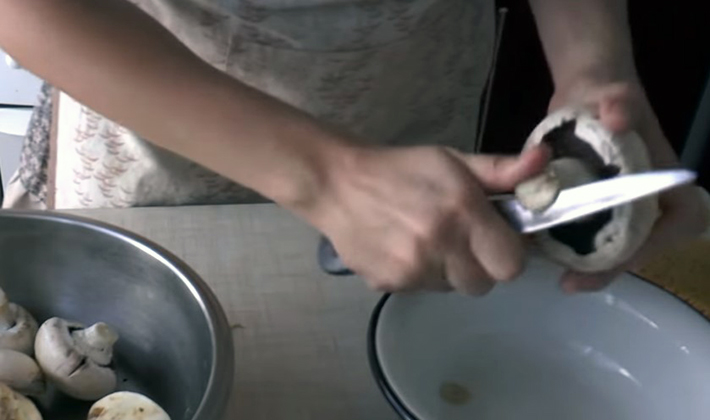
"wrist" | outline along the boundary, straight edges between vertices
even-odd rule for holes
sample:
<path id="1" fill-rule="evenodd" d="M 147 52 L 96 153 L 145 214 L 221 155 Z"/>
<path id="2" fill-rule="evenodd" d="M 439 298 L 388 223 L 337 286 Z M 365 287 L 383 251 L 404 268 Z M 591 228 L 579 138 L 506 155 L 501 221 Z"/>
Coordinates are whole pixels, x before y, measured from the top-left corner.
<path id="1" fill-rule="evenodd" d="M 630 56 L 607 54 L 606 58 L 603 54 L 597 54 L 589 53 L 586 57 L 580 58 L 574 63 L 560 65 L 556 71 L 553 71 L 553 80 L 556 91 L 565 91 L 578 89 L 590 85 L 606 85 L 614 83 L 622 83 L 637 84 L 639 81 L 635 66 Z"/>
<path id="2" fill-rule="evenodd" d="M 636 74 L 635 70 L 626 68 L 594 68 L 590 67 L 575 74 L 569 74 L 563 83 L 556 84 L 549 106 L 549 112 L 562 106 L 573 105 L 584 105 L 579 101 L 584 102 L 594 99 L 595 95 L 602 89 L 607 89 L 612 86 L 625 89 L 630 96 L 642 95 L 643 91 L 640 80 Z"/>
<path id="3" fill-rule="evenodd" d="M 191 119 L 181 120 L 178 128 L 171 137 L 174 151 L 258 193 L 262 196 L 299 215 L 307 214 L 320 201 L 320 197 L 328 188 L 332 174 L 344 162 L 355 147 L 349 136 L 322 122 L 305 112 L 252 87 L 246 85 L 227 75 L 214 71 L 214 77 L 200 78 L 206 82 L 195 87 L 196 93 L 190 96 L 205 98 L 206 102 L 189 101 L 191 109 L 198 108 L 202 112 L 192 114 Z"/>
<path id="4" fill-rule="evenodd" d="M 303 141 L 294 141 L 292 160 L 282 161 L 281 170 L 271 171 L 266 178 L 261 192 L 282 207 L 302 217 L 313 224 L 315 220 L 328 201 L 332 200 L 338 179 L 351 167 L 359 148 L 345 137 L 337 133 L 328 131 L 322 132 L 320 127 L 316 127 L 317 134 L 306 129 L 300 137 L 297 132 L 295 136 L 303 139 Z"/>
<path id="5" fill-rule="evenodd" d="M 550 46 L 546 49 L 552 77 L 556 88 L 559 89 L 574 83 L 579 80 L 593 79 L 598 83 L 611 83 L 636 79 L 637 73 L 634 58 L 633 48 L 628 27 L 620 22 L 597 28 L 588 28 L 582 35 L 568 34 L 574 41 L 559 41 L 560 45 Z"/>

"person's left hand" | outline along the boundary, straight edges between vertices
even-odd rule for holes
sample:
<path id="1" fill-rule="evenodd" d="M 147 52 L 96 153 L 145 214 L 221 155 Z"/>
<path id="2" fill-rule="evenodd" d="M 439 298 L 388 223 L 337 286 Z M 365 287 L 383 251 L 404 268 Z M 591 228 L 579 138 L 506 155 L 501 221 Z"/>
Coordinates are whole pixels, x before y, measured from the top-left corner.
<path id="1" fill-rule="evenodd" d="M 597 112 L 602 123 L 613 132 L 635 131 L 644 139 L 649 151 L 653 168 L 670 168 L 679 166 L 679 160 L 662 131 L 661 127 L 640 83 L 636 80 L 625 82 L 607 83 L 588 78 L 574 83 L 563 89 L 556 91 L 550 103 L 550 111 L 568 105 L 585 105 Z M 670 190 L 659 196 L 660 215 L 647 241 L 631 259 L 620 266 L 605 272 L 591 274 L 568 271 L 562 276 L 561 285 L 566 292 L 593 291 L 604 288 L 624 271 L 641 268 L 656 254 L 697 236 L 707 229 L 710 222 L 710 216 L 698 186 L 691 185 Z"/>

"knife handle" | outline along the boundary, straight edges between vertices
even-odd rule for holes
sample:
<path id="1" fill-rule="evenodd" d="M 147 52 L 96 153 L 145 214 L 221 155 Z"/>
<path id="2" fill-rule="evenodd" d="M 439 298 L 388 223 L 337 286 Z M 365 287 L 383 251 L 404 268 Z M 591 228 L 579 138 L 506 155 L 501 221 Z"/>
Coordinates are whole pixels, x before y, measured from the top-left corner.
<path id="1" fill-rule="evenodd" d="M 352 270 L 345 266 L 331 242 L 326 237 L 321 235 L 319 242 L 317 256 L 319 265 L 323 271 L 331 275 L 338 276 L 347 276 L 355 274 Z M 496 196 L 489 196 L 488 199 L 499 212 L 503 216 L 512 224 L 516 226 L 517 222 L 514 216 L 505 206 L 507 202 L 512 200 L 511 196 L 507 195 L 500 195 Z"/>
<path id="2" fill-rule="evenodd" d="M 344 265 L 332 244 L 325 236 L 321 236 L 318 248 L 318 261 L 321 268 L 326 273 L 337 276 L 345 276 L 352 275 L 355 273 Z"/>
<path id="3" fill-rule="evenodd" d="M 345 266 L 331 242 L 326 237 L 321 235 L 318 246 L 317 255 L 318 262 L 322 270 L 327 273 L 336 276 L 347 276 L 355 274 L 352 270 Z M 505 218 L 512 222 L 511 218 L 503 208 L 502 208 L 506 201 L 511 200 L 510 196 L 501 195 L 499 196 L 489 196 L 488 198 L 491 202 Z"/>

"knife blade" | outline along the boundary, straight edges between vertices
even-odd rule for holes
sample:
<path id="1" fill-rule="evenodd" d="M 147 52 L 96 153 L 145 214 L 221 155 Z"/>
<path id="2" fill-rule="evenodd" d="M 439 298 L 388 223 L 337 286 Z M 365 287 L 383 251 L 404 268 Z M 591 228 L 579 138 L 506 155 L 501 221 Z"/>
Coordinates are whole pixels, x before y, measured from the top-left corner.
<path id="1" fill-rule="evenodd" d="M 696 173 L 683 169 L 658 170 L 618 176 L 605 180 L 598 181 L 563 190 L 559 193 L 554 203 L 548 208 L 539 212 L 528 210 L 512 195 L 501 195 L 488 197 L 492 204 L 514 229 L 523 234 L 529 234 L 573 221 L 627 203 L 693 182 L 696 178 Z M 341 261 L 333 246 L 327 238 L 321 237 L 318 252 L 319 264 L 324 271 L 333 275 L 349 275 L 354 274 Z"/>
<path id="2" fill-rule="evenodd" d="M 561 191 L 552 205 L 543 211 L 539 212 L 531 211 L 523 207 L 521 203 L 512 196 L 492 197 L 491 202 L 516 230 L 523 234 L 533 233 L 566 223 L 642 198 L 659 193 L 672 188 L 692 182 L 696 179 L 696 174 L 691 171 L 680 169 L 674 170 L 659 170 L 619 176 L 605 180 L 598 181 L 567 189 Z"/>

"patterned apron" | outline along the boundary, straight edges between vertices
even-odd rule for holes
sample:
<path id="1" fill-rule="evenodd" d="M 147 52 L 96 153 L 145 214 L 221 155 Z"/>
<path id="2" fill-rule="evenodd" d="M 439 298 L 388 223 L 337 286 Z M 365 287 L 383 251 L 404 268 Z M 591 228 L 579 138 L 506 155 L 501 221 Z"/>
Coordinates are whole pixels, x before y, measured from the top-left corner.
<path id="1" fill-rule="evenodd" d="M 489 0 L 133 0 L 141 8 L 156 19 L 204 61 L 242 81 L 330 123 L 337 124 L 373 143 L 395 145 L 438 144 L 474 151 L 480 103 L 493 58 L 495 35 L 495 1 Z M 256 202 L 263 199 L 257 194 L 194 163 L 155 146 L 61 92 L 54 95 L 47 89 L 42 98 L 53 103 L 54 113 L 39 106 L 24 149 L 20 169 L 12 180 L 4 201 L 4 207 L 54 208 L 58 209 Z M 30 140 L 49 134 L 49 149 Z M 53 115 L 52 124 L 45 122 Z"/>

